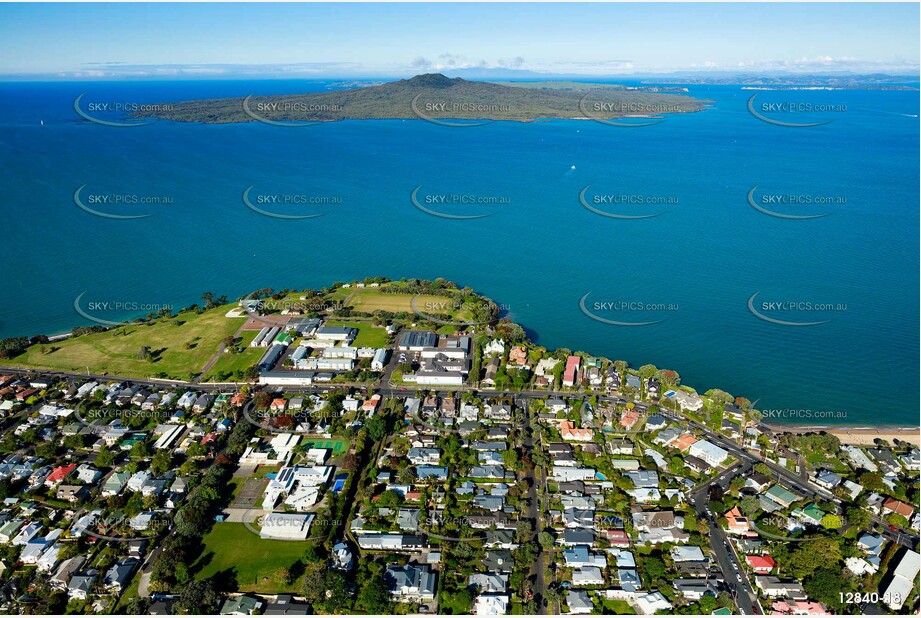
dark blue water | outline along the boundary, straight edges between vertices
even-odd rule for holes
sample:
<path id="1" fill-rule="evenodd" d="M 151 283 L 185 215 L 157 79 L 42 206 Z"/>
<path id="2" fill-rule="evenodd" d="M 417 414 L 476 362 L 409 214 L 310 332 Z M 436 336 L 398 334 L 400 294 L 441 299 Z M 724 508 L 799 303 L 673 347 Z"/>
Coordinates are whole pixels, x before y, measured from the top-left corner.
<path id="1" fill-rule="evenodd" d="M 372 275 L 452 279 L 496 299 L 546 347 L 559 346 L 679 371 L 685 383 L 702 391 L 716 387 L 760 401 L 758 407 L 840 412 L 842 416 L 820 422 L 917 423 L 919 165 L 917 92 L 876 91 L 764 92 L 758 99 L 847 105 L 845 112 L 775 117 L 787 120 L 834 119 L 825 126 L 793 129 L 760 122 L 745 109 L 752 92 L 733 87 L 692 87 L 691 94 L 715 100 L 711 110 L 672 117 L 658 126 L 624 129 L 587 121 L 500 123 L 458 130 L 420 121 L 352 121 L 295 129 L 255 123 L 217 126 L 160 122 L 139 128 L 112 128 L 79 120 L 72 106 L 81 91 L 85 101 L 158 102 L 203 97 L 323 90 L 321 82 L 212 82 L 0 85 L 0 167 L 5 281 L 0 290 L 0 336 L 63 332 L 86 321 L 73 310 L 74 297 L 85 292 L 82 301 L 188 305 L 208 289 L 234 298 L 260 287 L 310 287 Z M 341 204 L 259 206 L 281 214 L 323 213 L 319 218 L 293 221 L 262 216 L 245 207 L 240 194 L 254 184 L 253 195 L 309 195 L 341 198 Z M 819 219 L 791 220 L 767 216 L 748 205 L 746 194 L 756 184 L 761 193 L 843 197 L 846 203 L 765 206 L 783 214 L 831 214 Z M 85 184 L 83 196 L 107 194 L 167 197 L 169 204 L 92 206 L 111 214 L 152 214 L 145 219 L 117 220 L 93 216 L 74 205 L 73 192 Z M 672 198 L 666 205 L 595 205 L 606 212 L 662 215 L 633 221 L 592 214 L 577 198 L 587 184 L 589 195 L 628 194 Z M 760 303 L 785 300 L 847 305 L 836 311 L 776 311 Z M 446 206 L 426 202 L 424 197 L 447 193 L 496 198 L 499 203 Z M 606 311 L 599 303 L 617 301 L 676 305 L 678 310 Z M 419 186 L 420 204 L 450 214 L 492 214 L 476 220 L 439 219 L 414 207 L 409 194 Z M 746 303 L 758 291 L 756 308 L 769 317 L 793 322 L 824 321 L 816 326 L 783 326 L 754 317 Z M 614 326 L 588 318 L 578 304 L 588 292 L 587 308 L 602 318 L 629 322 L 658 321 L 648 326 Z M 104 319 L 125 319 L 147 311 L 105 311 Z"/>

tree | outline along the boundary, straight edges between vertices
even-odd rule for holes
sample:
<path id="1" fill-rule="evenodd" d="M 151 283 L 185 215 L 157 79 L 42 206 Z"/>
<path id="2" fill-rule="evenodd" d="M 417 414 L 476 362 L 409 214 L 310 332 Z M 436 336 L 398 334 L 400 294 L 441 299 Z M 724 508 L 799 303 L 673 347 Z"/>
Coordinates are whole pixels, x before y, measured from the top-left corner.
<path id="1" fill-rule="evenodd" d="M 553 535 L 545 531 L 541 531 L 538 536 L 538 541 L 540 545 L 543 550 L 547 551 L 553 548 L 554 544 L 554 539 Z"/>
<path id="2" fill-rule="evenodd" d="M 104 468 L 108 468 L 113 465 L 115 458 L 115 454 L 109 447 L 104 445 L 100 448 L 95 460 L 95 465 Z"/>
<path id="3" fill-rule="evenodd" d="M 760 510 L 760 502 L 758 498 L 753 496 L 746 496 L 740 501 L 739 506 L 740 510 L 747 516 L 752 516 Z"/>
<path id="4" fill-rule="evenodd" d="M 168 449 L 161 449 L 152 458 L 150 469 L 155 476 L 161 476 L 171 469 L 172 458 L 171 453 Z"/>
<path id="5" fill-rule="evenodd" d="M 661 558 L 652 555 L 643 560 L 643 569 L 646 575 L 645 580 L 649 582 L 654 582 L 657 580 L 665 578 L 667 571 L 666 565 Z"/>
<path id="6" fill-rule="evenodd" d="M 821 538 L 800 543 L 796 550 L 791 552 L 788 561 L 788 567 L 793 575 L 799 579 L 803 579 L 812 575 L 817 569 L 838 563 L 842 558 L 840 546 L 836 540 L 829 538 Z"/>
<path id="7" fill-rule="evenodd" d="M 387 424 L 382 416 L 376 415 L 368 420 L 365 426 L 368 432 L 368 436 L 372 441 L 377 442 L 381 440 L 387 433 Z"/>
<path id="8" fill-rule="evenodd" d="M 715 596 L 708 594 L 704 594 L 699 603 L 702 614 L 708 615 L 712 614 L 713 611 L 719 607 L 719 602 Z"/>
<path id="9" fill-rule="evenodd" d="M 145 440 L 142 440 L 133 445 L 130 451 L 130 455 L 134 460 L 144 459 L 150 456 L 150 448 Z"/>
<path id="10" fill-rule="evenodd" d="M 885 491 L 886 487 L 881 476 L 878 472 L 864 472 L 859 477 L 858 481 L 867 491 L 876 492 Z"/>
<path id="11" fill-rule="evenodd" d="M 444 592 L 445 605 L 455 610 L 455 613 L 462 614 L 469 614 L 473 606 L 473 595 L 468 588 L 464 588 L 452 594 L 448 592 Z"/>
<path id="12" fill-rule="evenodd" d="M 358 597 L 358 602 L 368 614 L 390 614 L 392 607 L 390 593 L 381 577 L 374 577 L 366 581 L 360 591 Z"/>
<path id="13" fill-rule="evenodd" d="M 820 522 L 822 527 L 831 530 L 836 530 L 842 526 L 842 522 L 841 517 L 832 513 L 827 513 L 829 514 L 824 515 Z"/>
<path id="14" fill-rule="evenodd" d="M 391 489 L 383 492 L 380 496 L 377 503 L 379 507 L 389 507 L 387 508 L 399 507 L 404 501 L 404 497 L 397 491 Z"/>
<path id="15" fill-rule="evenodd" d="M 214 583 L 209 579 L 204 580 L 193 580 L 184 586 L 180 594 L 179 602 L 177 604 L 182 612 L 188 614 L 214 614 L 216 612 L 220 597 L 215 588 Z"/>
<path id="16" fill-rule="evenodd" d="M 850 587 L 840 568 L 821 568 L 815 572 L 813 576 L 803 582 L 804 589 L 810 597 L 818 600 L 833 609 L 837 614 L 844 610 L 844 605 L 841 601 L 841 591 L 847 591 Z"/>
<path id="17" fill-rule="evenodd" d="M 870 524 L 872 520 L 870 514 L 862 508 L 858 507 L 851 507 L 846 509 L 845 513 L 845 517 L 848 524 L 856 527 L 862 530 L 867 528 Z"/>

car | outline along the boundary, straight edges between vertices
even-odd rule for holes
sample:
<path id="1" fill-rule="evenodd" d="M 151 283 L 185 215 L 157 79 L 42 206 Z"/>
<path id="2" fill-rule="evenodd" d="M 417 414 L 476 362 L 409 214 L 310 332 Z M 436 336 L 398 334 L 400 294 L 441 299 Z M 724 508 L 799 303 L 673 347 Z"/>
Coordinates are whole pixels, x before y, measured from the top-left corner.
<path id="1" fill-rule="evenodd" d="M 894 525 L 890 524 L 888 527 L 890 531 L 898 531 L 898 527 Z"/>
<path id="2" fill-rule="evenodd" d="M 745 615 L 746 613 L 740 606 L 738 609 L 738 613 L 742 615 Z"/>
<path id="3" fill-rule="evenodd" d="M 742 577 L 740 573 L 737 573 L 736 576 L 737 581 L 741 583 L 742 581 Z"/>

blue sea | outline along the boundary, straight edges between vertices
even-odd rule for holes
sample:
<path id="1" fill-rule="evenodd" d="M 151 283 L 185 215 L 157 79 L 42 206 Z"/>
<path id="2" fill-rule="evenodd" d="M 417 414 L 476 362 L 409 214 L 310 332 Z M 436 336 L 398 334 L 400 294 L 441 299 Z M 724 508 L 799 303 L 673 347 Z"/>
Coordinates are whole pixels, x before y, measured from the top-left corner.
<path id="1" fill-rule="evenodd" d="M 75 297 L 84 310 L 112 321 L 147 314 L 140 306 L 192 304 L 207 290 L 235 298 L 258 288 L 305 288 L 370 276 L 447 278 L 492 297 L 543 346 L 567 348 L 679 371 L 683 382 L 702 392 L 715 387 L 759 402 L 757 408 L 773 410 L 773 420 L 826 424 L 917 424 L 918 420 L 919 97 L 917 91 L 749 91 L 736 86 L 690 86 L 690 95 L 714 101 L 705 112 L 675 115 L 655 126 L 623 128 L 590 121 L 498 122 L 476 127 L 446 127 L 420 120 L 350 121 L 295 128 L 262 124 L 204 125 L 164 122 L 119 129 L 82 120 L 74 110 L 74 98 L 85 92 L 82 102 L 166 102 L 196 98 L 324 90 L 328 83 L 298 81 L 142 82 L 138 83 L 0 83 L 0 170 L 5 283 L 0 288 L 0 337 L 59 333 L 88 322 L 74 310 Z M 763 122 L 745 107 L 754 93 L 760 101 L 834 106 L 838 111 L 773 114 L 784 121 L 834 120 L 821 126 L 794 128 Z M 265 216 L 243 204 L 242 193 L 251 186 L 250 205 L 275 214 L 323 216 L 296 220 Z M 81 187 L 80 200 L 89 210 L 120 215 L 151 215 L 137 220 L 98 217 L 76 206 L 73 194 Z M 753 207 L 747 198 L 752 188 L 755 205 L 782 215 L 828 215 L 810 219 L 777 218 Z M 612 218 L 588 209 L 578 199 L 583 188 L 586 204 L 603 213 L 658 216 L 639 219 Z M 474 219 L 441 218 L 430 213 L 488 216 Z M 118 120 L 121 116 L 103 111 L 96 116 Z M 131 203 L 153 197 L 161 203 Z"/>

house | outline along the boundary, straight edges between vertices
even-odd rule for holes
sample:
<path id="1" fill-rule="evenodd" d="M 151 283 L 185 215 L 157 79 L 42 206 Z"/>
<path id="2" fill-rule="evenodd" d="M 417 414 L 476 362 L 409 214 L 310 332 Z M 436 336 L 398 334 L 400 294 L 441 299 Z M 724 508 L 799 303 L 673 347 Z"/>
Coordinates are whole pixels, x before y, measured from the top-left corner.
<path id="1" fill-rule="evenodd" d="M 749 533 L 751 529 L 749 520 L 741 512 L 737 505 L 734 508 L 724 514 L 727 520 L 727 526 L 729 534 L 743 535 Z"/>
<path id="2" fill-rule="evenodd" d="M 656 591 L 635 596 L 634 601 L 637 611 L 641 614 L 646 615 L 650 615 L 669 610 L 673 607 L 661 592 Z"/>
<path id="3" fill-rule="evenodd" d="M 69 598 L 76 599 L 85 600 L 90 592 L 97 579 L 99 573 L 94 569 L 89 569 L 83 572 L 73 575 L 67 585 L 67 593 Z"/>
<path id="4" fill-rule="evenodd" d="M 814 482 L 818 485 L 827 489 L 832 489 L 842 482 L 842 478 L 838 475 L 831 471 L 823 469 L 818 472 L 815 477 Z"/>
<path id="5" fill-rule="evenodd" d="M 293 595 L 287 594 L 278 594 L 273 602 L 268 603 L 265 610 L 264 615 L 305 615 L 310 613 L 311 606 L 305 603 L 295 601 Z"/>
<path id="6" fill-rule="evenodd" d="M 527 349 L 523 346 L 513 346 L 509 353 L 509 364 L 526 367 L 527 363 Z"/>
<path id="7" fill-rule="evenodd" d="M 715 597 L 719 594 L 719 588 L 715 580 L 697 578 L 691 579 L 679 578 L 672 581 L 671 583 L 674 588 L 683 598 L 693 601 L 698 601 L 706 594 L 710 594 Z"/>
<path id="8" fill-rule="evenodd" d="M 393 598 L 399 601 L 430 601 L 434 599 L 436 587 L 436 576 L 427 565 L 406 564 L 408 565 L 387 565 L 384 575 L 384 580 Z"/>
<path id="9" fill-rule="evenodd" d="M 127 471 L 117 471 L 110 475 L 103 484 L 101 493 L 103 497 L 108 497 L 118 495 L 124 488 L 131 477 L 131 473 Z"/>
<path id="10" fill-rule="evenodd" d="M 86 464 L 80 464 L 76 470 L 77 478 L 82 484 L 91 485 L 95 483 L 102 475 L 101 471 Z"/>
<path id="11" fill-rule="evenodd" d="M 755 587 L 761 591 L 766 597 L 773 598 L 778 598 L 787 597 L 796 600 L 805 600 L 808 598 L 800 583 L 796 581 L 784 581 L 775 576 L 767 575 L 763 576 L 755 575 Z"/>
<path id="12" fill-rule="evenodd" d="M 777 600 L 771 606 L 771 613 L 775 615 L 793 615 L 806 616 L 833 615 L 819 602 L 807 601 L 801 600 Z"/>
<path id="13" fill-rule="evenodd" d="M 921 569 L 921 554 L 911 550 L 906 550 L 892 571 L 892 578 L 881 599 L 891 609 L 897 611 L 901 609 L 904 603 L 908 600 L 916 579 Z"/>
<path id="14" fill-rule="evenodd" d="M 120 594 L 131 580 L 131 577 L 139 562 L 136 558 L 128 557 L 117 561 L 109 568 L 104 577 L 103 584 L 106 589 Z"/>
<path id="15" fill-rule="evenodd" d="M 504 615 L 508 613 L 508 605 L 510 601 L 510 597 L 506 594 L 488 593 L 484 594 L 480 593 L 476 598 L 474 602 L 473 613 L 477 615 Z"/>
<path id="16" fill-rule="evenodd" d="M 568 590 L 566 596 L 566 603 L 569 608 L 569 613 L 574 615 L 591 614 L 594 608 L 592 601 L 586 592 L 582 590 Z"/>
<path id="17" fill-rule="evenodd" d="M 588 429 L 576 428 L 572 422 L 568 420 L 563 420 L 560 424 L 560 433 L 563 440 L 583 442 L 589 442 L 593 440 L 594 436 L 594 430 Z"/>
<path id="18" fill-rule="evenodd" d="M 425 547 L 425 541 L 423 537 L 417 535 L 401 534 L 372 533 L 370 534 L 359 534 L 358 539 L 359 547 L 364 550 L 385 552 L 390 551 L 416 551 Z"/>
<path id="19" fill-rule="evenodd" d="M 87 498 L 90 493 L 89 489 L 83 485 L 59 485 L 56 495 L 58 500 L 62 500 L 73 503 L 81 501 Z"/>
<path id="20" fill-rule="evenodd" d="M 800 509 L 795 509 L 791 514 L 792 517 L 808 524 L 819 525 L 825 514 L 815 503 L 812 503 Z"/>
<path id="21" fill-rule="evenodd" d="M 72 463 L 67 465 L 55 467 L 52 471 L 50 475 L 46 478 L 44 483 L 46 487 L 53 487 L 64 480 L 68 476 L 76 469 L 77 465 Z"/>
<path id="22" fill-rule="evenodd" d="M 264 601 L 256 597 L 243 594 L 226 599 L 220 609 L 220 615 L 253 615 L 258 613 L 264 605 Z"/>
<path id="23" fill-rule="evenodd" d="M 792 504 L 800 499 L 800 497 L 780 485 L 773 485 L 764 495 L 772 501 L 784 508 L 789 508 Z"/>
<path id="24" fill-rule="evenodd" d="M 608 452 L 613 455 L 631 455 L 634 451 L 635 445 L 631 440 L 624 438 L 620 439 L 615 439 L 608 442 L 607 445 Z"/>
<path id="25" fill-rule="evenodd" d="M 747 563 L 757 575 L 767 575 L 777 566 L 776 563 L 772 557 L 768 555 L 749 555 L 745 557 Z"/>
<path id="26" fill-rule="evenodd" d="M 889 513 L 894 513 L 902 516 L 910 520 L 914 511 L 914 507 L 901 501 L 897 500 L 893 498 L 889 498 L 883 502 L 882 507 L 883 511 Z"/>
<path id="27" fill-rule="evenodd" d="M 721 465 L 729 456 L 729 452 L 706 440 L 700 440 L 693 443 L 688 449 L 689 455 L 697 457 L 714 467 Z"/>
<path id="28" fill-rule="evenodd" d="M 754 471 L 747 475 L 745 482 L 745 486 L 754 490 L 759 493 L 764 492 L 770 485 L 772 481 L 770 477 L 761 473 Z"/>
<path id="29" fill-rule="evenodd" d="M 700 563 L 708 561 L 700 547 L 692 545 L 679 545 L 671 548 L 670 553 L 672 558 L 676 564 L 685 563 Z"/>
<path id="30" fill-rule="evenodd" d="M 573 387 L 576 383 L 579 377 L 579 371 L 581 359 L 578 356 L 570 355 L 566 361 L 563 377 L 563 386 L 569 387 Z"/>

